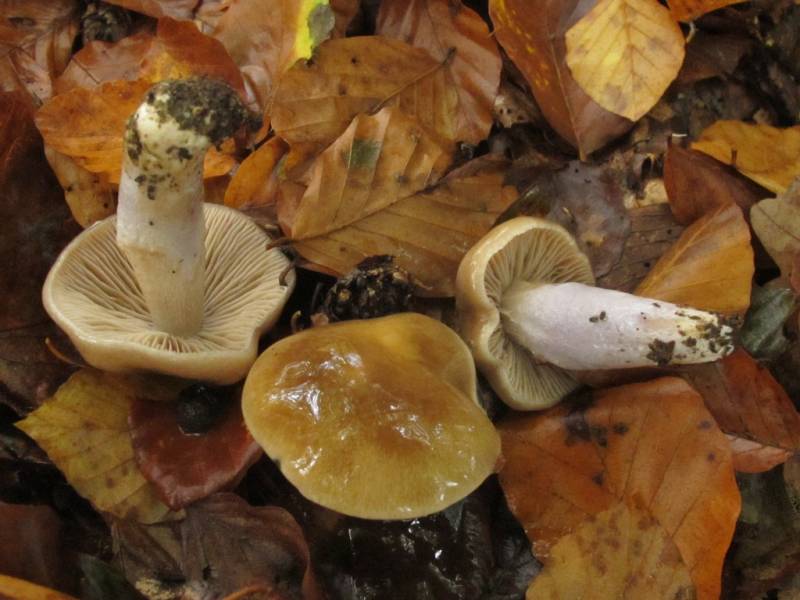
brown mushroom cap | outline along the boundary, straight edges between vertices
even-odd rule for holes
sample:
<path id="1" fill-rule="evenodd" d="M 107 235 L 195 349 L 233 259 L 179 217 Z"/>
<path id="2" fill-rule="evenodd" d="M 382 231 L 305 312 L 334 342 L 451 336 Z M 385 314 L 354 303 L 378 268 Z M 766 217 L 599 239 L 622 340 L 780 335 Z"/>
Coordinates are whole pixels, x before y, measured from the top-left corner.
<path id="1" fill-rule="evenodd" d="M 150 370 L 186 378 L 228 383 L 242 379 L 256 358 L 258 337 L 275 323 L 294 285 L 294 272 L 288 272 L 283 285 L 279 281 L 280 275 L 289 268 L 289 260 L 278 250 L 266 250 L 269 237 L 248 218 L 234 210 L 218 205 L 204 204 L 206 264 L 204 321 L 202 329 L 192 336 L 181 337 L 155 329 L 146 304 L 129 262 L 116 244 L 116 220 L 114 216 L 97 223 L 83 232 L 63 251 L 48 275 L 43 290 L 43 302 L 49 314 L 68 335 L 87 362 L 100 369 L 111 371 Z"/>
<path id="2" fill-rule="evenodd" d="M 459 267 L 456 283 L 456 299 L 460 333 L 467 342 L 478 367 L 504 402 L 512 407 L 523 410 L 549 408 L 578 385 L 572 376 L 555 366 L 538 363 L 528 350 L 514 341 L 505 334 L 500 310 L 504 294 L 520 281 L 538 284 L 572 282 L 595 284 L 589 261 L 579 249 L 573 238 L 560 226 L 545 220 L 531 217 L 517 217 L 493 228 L 465 255 Z"/>
<path id="3" fill-rule="evenodd" d="M 438 321 L 418 314 L 407 313 L 363 321 L 349 321 L 310 329 L 277 342 L 259 357 L 246 380 L 242 399 L 245 422 L 255 439 L 305 497 L 326 507 L 351 516 L 375 519 L 407 519 L 437 512 L 469 494 L 496 468 L 500 454 L 499 436 L 476 399 L 476 375 L 469 351 L 456 333 Z"/>

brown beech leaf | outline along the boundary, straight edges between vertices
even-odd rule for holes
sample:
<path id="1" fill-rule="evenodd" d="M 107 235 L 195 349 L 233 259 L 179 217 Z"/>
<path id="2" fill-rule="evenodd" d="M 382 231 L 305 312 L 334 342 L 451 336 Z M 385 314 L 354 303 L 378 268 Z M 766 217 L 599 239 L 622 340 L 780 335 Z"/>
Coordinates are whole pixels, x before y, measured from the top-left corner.
<path id="1" fill-rule="evenodd" d="M 680 72 L 675 83 L 686 85 L 709 78 L 731 76 L 735 70 L 741 58 L 753 48 L 754 44 L 752 39 L 740 35 L 730 34 L 716 34 L 698 30 L 686 47 L 686 56 Z"/>
<path id="2" fill-rule="evenodd" d="M 798 253 L 800 253 L 800 181 L 776 198 L 768 198 L 759 202 L 751 208 L 750 215 L 751 223 L 754 231 L 759 240 L 780 269 L 783 277 L 791 277 L 794 272 Z"/>
<path id="3" fill-rule="evenodd" d="M 763 124 L 746 123 L 741 121 L 728 121 L 722 120 L 716 122 L 704 130 L 697 141 L 692 144 L 692 148 L 705 153 L 728 165 L 732 165 L 741 173 L 774 193 L 783 193 L 793 180 L 800 175 L 800 125 L 782 129 Z"/>
<path id="4" fill-rule="evenodd" d="M 108 82 L 93 90 L 75 88 L 52 99 L 37 112 L 36 123 L 47 145 L 57 151 L 72 158 L 80 167 L 102 176 L 112 183 L 119 183 L 122 159 L 123 135 L 128 118 L 138 107 L 152 83 L 147 80 L 124 81 L 124 80 Z M 232 157 L 211 149 L 205 158 L 204 177 L 213 177 L 226 174 L 237 163 Z"/>
<path id="5" fill-rule="evenodd" d="M 64 197 L 75 221 L 84 228 L 115 213 L 117 201 L 114 187 L 100 176 L 81 167 L 71 158 L 51 148 L 45 147 L 44 151 L 48 162 L 64 192 Z"/>
<path id="6" fill-rule="evenodd" d="M 41 289 L 46 275 L 62 249 L 81 229 L 69 220 L 69 212 L 63 201 L 62 193 L 43 156 L 41 139 L 33 122 L 33 110 L 24 91 L 0 92 L 0 221 L 3 225 L 0 237 L 0 288 L 3 292 L 0 314 L 0 403 L 8 403 L 21 413 L 27 412 L 49 397 L 74 369 L 52 356 L 45 344 L 45 338 L 58 336 L 58 329 L 49 319 L 41 303 Z"/>
<path id="7" fill-rule="evenodd" d="M 134 380 L 84 368 L 62 385 L 51 399 L 15 425 L 36 441 L 64 474 L 71 486 L 99 510 L 108 512 L 120 518 L 137 520 L 147 524 L 168 518 L 169 510 L 158 498 L 154 490 L 137 468 L 128 425 L 128 415 L 132 401 L 142 391 Z"/>
<path id="8" fill-rule="evenodd" d="M 268 107 L 275 87 L 284 73 L 299 59 L 309 58 L 316 47 L 329 36 L 334 27 L 336 18 L 327 0 L 277 0 L 270 2 L 268 10 L 262 0 L 232 0 L 226 11 L 218 20 L 212 34 L 216 39 L 220 40 L 242 71 L 252 87 L 261 106 Z"/>
<path id="9" fill-rule="evenodd" d="M 329 271 L 340 274 L 348 272 L 368 256 L 386 254 L 394 256 L 396 264 L 410 272 L 419 285 L 418 294 L 430 296 L 453 296 L 457 268 L 463 256 L 493 225 L 498 216 L 517 198 L 513 187 L 503 185 L 505 162 L 476 159 L 474 169 L 470 163 L 448 175 L 437 186 L 401 200 L 351 225 L 321 236 L 295 242 L 294 246 L 303 257 Z"/>
<path id="10" fill-rule="evenodd" d="M 207 433 L 188 435 L 182 432 L 177 420 L 177 411 L 174 403 L 156 402 L 135 398 L 132 403 L 129 420 L 132 442 L 137 463 L 144 476 L 151 482 L 161 499 L 172 509 L 178 509 L 234 483 L 263 452 L 244 426 L 238 396 L 229 400 L 225 415 Z"/>
<path id="11" fill-rule="evenodd" d="M 369 36 L 331 40 L 320 45 L 312 62 L 295 65 L 283 76 L 277 90 L 271 116 L 274 130 L 293 147 L 301 143 L 308 153 L 313 154 L 329 145 L 347 128 L 356 115 L 388 106 L 398 107 L 410 116 L 416 117 L 421 125 L 444 140 L 455 140 L 458 99 L 457 91 L 440 62 L 434 59 L 425 51 L 386 37 Z"/>
<path id="12" fill-rule="evenodd" d="M 608 111 L 592 100 L 574 79 L 565 62 L 566 50 L 564 34 L 579 4 L 578 0 L 543 0 L 535 11 L 526 0 L 490 0 L 489 8 L 498 41 L 525 77 L 546 119 L 559 135 L 578 149 L 583 158 L 623 134 L 633 126 L 632 122 Z"/>
<path id="13" fill-rule="evenodd" d="M 394 107 L 386 107 L 373 116 L 358 115 L 342 135 L 317 158 L 310 169 L 308 186 L 288 222 L 282 219 L 281 224 L 288 236 L 295 240 L 311 238 L 342 228 L 381 210 L 437 181 L 450 163 L 450 155 L 418 125 L 417 121 Z"/>
<path id="14" fill-rule="evenodd" d="M 76 87 L 93 89 L 108 81 L 142 79 L 154 83 L 164 79 L 201 75 L 224 81 L 243 95 L 245 91 L 243 78 L 237 66 L 219 41 L 202 33 L 190 22 L 183 22 L 168 18 L 159 20 L 155 36 L 145 31 L 112 43 L 98 41 L 90 43 L 75 55 L 61 77 L 56 82 L 57 93 L 62 94 Z"/>
<path id="15" fill-rule="evenodd" d="M 109 4 L 113 4 L 154 18 L 169 17 L 176 19 L 191 19 L 195 9 L 198 4 L 198 0 L 107 0 Z"/>
<path id="16" fill-rule="evenodd" d="M 458 92 L 457 117 L 455 139 L 475 144 L 487 137 L 493 121 L 492 110 L 500 81 L 501 59 L 496 43 L 490 35 L 486 24 L 476 12 L 462 5 L 460 1 L 440 0 L 392 0 L 382 2 L 377 19 L 376 34 L 390 37 L 407 42 L 413 46 L 427 50 L 437 61 L 445 62 L 453 48 L 455 53 L 443 68 Z"/>
<path id="17" fill-rule="evenodd" d="M 9 91 L 18 89 L 25 90 L 40 103 L 52 95 L 53 79 L 63 71 L 71 55 L 73 43 L 79 27 L 79 4 L 74 0 L 6 0 L 0 4 L 0 90 Z"/>
<path id="18" fill-rule="evenodd" d="M 687 22 L 692 21 L 705 14 L 726 6 L 742 2 L 746 0 L 668 0 L 668 4 L 672 15 L 676 20 Z"/>
<path id="19" fill-rule="evenodd" d="M 566 32 L 566 61 L 574 78 L 592 99 L 605 109 L 634 121 L 640 119 L 655 105 L 678 74 L 684 57 L 684 39 L 680 28 L 667 10 L 655 0 L 599 0 L 595 6 Z"/>
<path id="20" fill-rule="evenodd" d="M 53 589 L 44 587 L 27 581 L 6 575 L 0 574 L 0 597 L 4 600 L 77 600 L 76 598 Z"/>
<path id="21" fill-rule="evenodd" d="M 768 194 L 764 189 L 737 174 L 734 170 L 711 157 L 695 150 L 688 149 L 672 144 L 667 149 L 664 164 L 664 182 L 671 207 L 677 221 L 682 224 L 687 225 L 703 215 L 729 203 L 734 203 L 741 208 L 747 219 L 753 205 Z"/>
<path id="22" fill-rule="evenodd" d="M 607 567 L 602 579 L 611 590 L 644 568 L 644 581 L 634 582 L 643 593 L 631 597 L 662 598 L 661 589 L 670 589 L 660 569 L 649 561 L 667 560 L 673 568 L 688 571 L 693 588 L 684 596 L 707 600 L 719 598 L 722 563 L 734 531 L 740 508 L 740 498 L 732 467 L 729 443 L 704 407 L 701 396 L 680 378 L 666 377 L 647 382 L 592 392 L 586 403 L 560 406 L 536 415 L 513 415 L 499 423 L 506 463 L 499 475 L 509 506 L 532 540 L 534 554 L 543 561 L 556 585 L 571 585 L 563 579 L 574 573 L 577 587 L 584 578 L 562 562 L 571 555 L 582 564 L 596 556 Z M 635 542 L 645 539 L 665 549 L 661 556 L 650 554 Z M 616 548 L 617 544 L 640 556 L 639 561 L 628 559 Z M 601 556 L 592 543 L 600 542 Z M 650 569 L 659 576 L 650 580 Z"/>
<path id="23" fill-rule="evenodd" d="M 281 138 L 274 136 L 262 145 L 245 159 L 238 167 L 224 195 L 224 204 L 233 208 L 243 209 L 275 203 L 278 185 L 277 167 L 280 160 L 289 148 Z"/>
<path id="24" fill-rule="evenodd" d="M 130 522 L 114 521 L 112 531 L 120 565 L 127 578 L 140 589 L 152 592 L 170 592 L 169 598 L 203 597 L 220 598 L 250 586 L 270 600 L 317 600 L 321 599 L 310 562 L 309 551 L 300 526 L 286 510 L 272 506 L 252 507 L 235 494 L 219 493 L 194 504 L 186 509 L 186 519 L 180 524 L 165 524 L 146 526 Z"/>
<path id="25" fill-rule="evenodd" d="M 734 451 L 734 465 L 738 471 L 759 472 L 767 470 L 789 458 L 791 454 L 800 450 L 800 416 L 788 395 L 767 369 L 754 360 L 742 349 L 738 349 L 731 355 L 714 363 L 687 367 L 680 370 L 682 375 L 704 398 L 706 406 L 714 417 L 721 430 L 730 436 Z"/>
<path id="26" fill-rule="evenodd" d="M 750 239 L 750 230 L 738 206 L 731 203 L 720 207 L 697 220 L 685 230 L 675 244 L 662 256 L 634 292 L 638 295 L 727 314 L 743 314 L 749 306 L 754 264 L 754 257 Z"/>

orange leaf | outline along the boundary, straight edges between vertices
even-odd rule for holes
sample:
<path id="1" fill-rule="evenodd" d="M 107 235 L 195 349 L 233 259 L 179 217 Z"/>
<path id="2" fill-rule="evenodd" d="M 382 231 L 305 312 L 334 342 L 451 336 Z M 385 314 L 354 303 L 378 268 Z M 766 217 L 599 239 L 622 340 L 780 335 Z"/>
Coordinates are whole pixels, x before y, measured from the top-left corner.
<path id="1" fill-rule="evenodd" d="M 677 20 L 687 22 L 692 21 L 705 14 L 729 5 L 746 1 L 744 0 L 668 0 L 669 7 L 673 17 Z"/>
<path id="2" fill-rule="evenodd" d="M 388 0 L 381 3 L 375 33 L 407 42 L 416 47 L 426 49 L 437 61 L 444 62 L 452 48 L 456 52 L 444 68 L 448 78 L 456 88 L 458 95 L 457 119 L 455 139 L 475 144 L 486 138 L 493 123 L 492 110 L 500 81 L 501 59 L 496 44 L 490 35 L 486 24 L 476 12 L 458 2 L 442 0 Z"/>
<path id="3" fill-rule="evenodd" d="M 443 140 L 455 140 L 458 94 L 441 65 L 425 51 L 388 38 L 371 36 L 330 40 L 319 46 L 312 63 L 296 65 L 283 76 L 277 90 L 271 116 L 275 132 L 293 147 L 302 143 L 312 153 L 322 150 L 342 134 L 357 114 L 388 106 L 397 106 L 410 116 L 415 116 L 423 127 Z"/>
<path id="4" fill-rule="evenodd" d="M 670 145 L 667 150 L 664 163 L 664 182 L 671 207 L 677 221 L 682 224 L 688 224 L 705 214 L 732 202 L 741 208 L 746 219 L 752 206 L 761 199 L 767 196 L 768 192 L 739 175 L 729 167 L 722 164 L 710 156 L 694 150 L 686 149 L 676 145 Z"/>
<path id="5" fill-rule="evenodd" d="M 666 8 L 654 0 L 599 0 L 592 10 L 566 32 L 567 53 L 566 60 L 574 78 L 592 99 L 605 109 L 634 121 L 640 119 L 655 105 L 678 74 L 684 57 L 684 39 L 680 28 Z"/>
<path id="6" fill-rule="evenodd" d="M 101 174 L 114 184 L 119 182 L 122 160 L 123 135 L 128 118 L 137 108 L 152 83 L 145 80 L 130 81 L 114 81 L 106 83 L 94 90 L 75 88 L 52 99 L 37 112 L 36 123 L 47 145 L 55 150 L 72 158 L 80 166 L 93 173 Z M 227 173 L 235 163 L 234 158 L 211 149 L 205 158 L 204 177 L 214 177 Z"/>
<path id="7" fill-rule="evenodd" d="M 746 472 L 758 472 L 767 470 L 784 461 L 794 452 L 800 451 L 800 415 L 788 395 L 766 368 L 760 365 L 743 350 L 739 349 L 729 356 L 715 363 L 681 368 L 681 374 L 704 398 L 706 406 L 724 432 L 733 437 L 734 463 L 737 469 Z"/>
<path id="8" fill-rule="evenodd" d="M 300 201 L 287 234 L 296 240 L 318 236 L 351 224 L 389 206 L 401 198 L 409 196 L 438 180 L 451 161 L 449 155 L 421 129 L 416 120 L 407 116 L 396 108 L 385 108 L 373 116 L 359 115 L 336 141 L 318 157 L 311 168 L 308 186 Z"/>
<path id="9" fill-rule="evenodd" d="M 113 186 L 102 178 L 79 166 L 74 159 L 60 153 L 49 147 L 45 147 L 44 152 L 48 162 L 64 191 L 64 197 L 76 222 L 84 228 L 115 213 L 117 201 Z"/>
<path id="10" fill-rule="evenodd" d="M 685 230 L 679 239 L 660 259 L 636 289 L 637 295 L 690 306 L 695 308 L 729 314 L 744 313 L 749 306 L 752 277 L 754 272 L 754 258 L 750 240 L 750 230 L 739 208 L 733 203 L 720 207 L 697 220 Z"/>
<path id="11" fill-rule="evenodd" d="M 598 531 L 601 524 L 608 522 L 601 542 L 633 547 L 645 534 L 669 551 L 671 541 L 678 554 L 667 552 L 662 559 L 688 570 L 699 600 L 718 599 L 723 559 L 732 538 L 741 503 L 732 467 L 729 443 L 703 405 L 702 399 L 685 381 L 671 377 L 593 392 L 590 403 L 572 407 L 563 405 L 537 415 L 514 415 L 499 424 L 506 463 L 499 477 L 510 508 L 531 538 L 535 555 L 556 571 L 565 552 L 563 544 L 575 544 L 580 533 Z M 636 574 L 636 563 L 627 562 L 615 551 L 608 561 L 608 569 L 624 569 L 622 576 Z M 663 598 L 657 592 L 664 579 L 640 582 L 648 592 L 636 596 L 643 598 Z M 592 537 L 579 553 L 585 559 L 592 551 Z M 620 573 L 615 571 L 604 576 L 619 581 Z M 647 535 L 636 528 L 658 529 Z"/>
<path id="12" fill-rule="evenodd" d="M 224 199 L 224 204 L 233 208 L 242 209 L 274 203 L 278 184 L 276 167 L 288 148 L 283 140 L 278 137 L 272 137 L 244 160 L 239 166 L 225 192 Z"/>
<path id="13" fill-rule="evenodd" d="M 774 193 L 783 193 L 793 180 L 800 175 L 800 125 L 782 129 L 763 124 L 754 124 L 737 121 L 721 121 L 716 122 L 704 130 L 697 141 L 692 144 L 692 148 L 705 153 L 728 165 L 732 165 L 741 173 Z"/>
<path id="14" fill-rule="evenodd" d="M 489 8 L 498 41 L 528 81 L 538 104 L 547 120 L 560 136 L 578 149 L 583 157 L 590 154 L 626 132 L 634 123 L 604 109 L 587 95 L 572 76 L 565 62 L 566 48 L 564 37 L 567 22 L 579 4 L 577 0 L 543 0 L 535 11 L 527 0 L 490 0 Z"/>
<path id="15" fill-rule="evenodd" d="M 0 574 L 0 590 L 2 590 L 0 597 L 4 600 L 77 600 L 72 596 L 19 579 L 12 577 Z"/>

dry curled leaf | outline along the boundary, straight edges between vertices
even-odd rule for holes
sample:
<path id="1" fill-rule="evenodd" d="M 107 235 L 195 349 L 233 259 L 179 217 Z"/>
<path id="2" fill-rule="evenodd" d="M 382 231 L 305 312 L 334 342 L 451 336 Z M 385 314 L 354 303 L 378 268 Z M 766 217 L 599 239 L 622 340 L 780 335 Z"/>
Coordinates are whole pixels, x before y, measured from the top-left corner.
<path id="1" fill-rule="evenodd" d="M 310 57 L 314 49 L 324 40 L 328 38 L 335 25 L 335 16 L 327 0 L 278 0 L 271 2 L 268 9 L 262 0 L 232 0 L 224 14 L 219 18 L 211 35 L 221 41 L 235 62 L 242 70 L 262 107 L 269 107 L 274 89 L 283 74 L 299 59 Z"/>
<path id="2" fill-rule="evenodd" d="M 682 224 L 687 225 L 703 215 L 731 202 L 740 207 L 747 219 L 751 206 L 766 195 L 766 191 L 739 175 L 729 167 L 709 156 L 695 150 L 686 149 L 676 145 L 670 145 L 667 150 L 664 162 L 664 182 L 671 207 L 677 221 Z"/>
<path id="3" fill-rule="evenodd" d="M 281 138 L 274 136 L 249 155 L 239 166 L 224 193 L 224 205 L 243 210 L 250 208 L 275 203 L 278 185 L 278 164 L 289 148 Z"/>
<path id="4" fill-rule="evenodd" d="M 443 69 L 457 90 L 458 98 L 455 139 L 475 144 L 486 138 L 492 125 L 492 109 L 500 81 L 501 59 L 497 46 L 485 23 L 475 11 L 462 5 L 460 1 L 439 0 L 388 0 L 381 3 L 376 26 L 376 34 L 394 38 L 426 50 L 439 62 L 447 61 Z M 448 60 L 448 54 L 454 50 L 455 54 Z"/>
<path id="5" fill-rule="evenodd" d="M 358 115 L 344 133 L 317 158 L 310 169 L 308 186 L 296 207 L 291 210 L 291 218 L 281 218 L 282 229 L 294 240 L 311 238 L 339 229 L 367 217 L 436 182 L 450 163 L 450 155 L 418 125 L 416 120 L 406 115 L 397 108 L 387 107 L 373 116 Z M 279 216 L 283 216 L 279 205 Z"/>
<path id="6" fill-rule="evenodd" d="M 51 399 L 16 425 L 39 444 L 64 474 L 67 480 L 77 492 L 86 498 L 99 510 L 108 512 L 120 518 L 149 523 L 160 521 L 168 516 L 169 510 L 158 498 L 154 490 L 137 468 L 128 425 L 128 415 L 131 403 L 141 390 L 132 380 L 88 369 L 73 374 L 68 381 L 59 388 Z"/>
<path id="7" fill-rule="evenodd" d="M 454 171 L 433 188 L 400 200 L 390 206 L 348 226 L 321 236 L 295 242 L 294 246 L 303 257 L 335 273 L 347 273 L 368 256 L 387 254 L 394 256 L 396 264 L 408 271 L 419 285 L 418 294 L 432 296 L 453 296 L 455 276 L 460 262 L 467 250 L 489 231 L 497 218 L 516 198 L 516 191 L 512 187 L 503 185 L 503 161 L 494 164 L 490 162 L 472 172 Z"/>
<path id="8" fill-rule="evenodd" d="M 794 453 L 800 450 L 800 415 L 789 397 L 767 368 L 760 365 L 743 350 L 739 349 L 731 355 L 712 364 L 691 366 L 680 370 L 681 374 L 703 396 L 706 406 L 717 422 L 721 430 L 730 436 L 734 454 L 734 467 L 739 471 L 754 473 L 768 470 L 786 460 Z"/>
<path id="9" fill-rule="evenodd" d="M 318 48 L 313 61 L 296 65 L 284 75 L 277 90 L 271 116 L 275 132 L 294 148 L 301 143 L 306 151 L 313 154 L 329 145 L 345 130 L 356 115 L 388 106 L 398 107 L 407 114 L 416 118 L 426 130 L 444 140 L 455 140 L 458 94 L 440 63 L 423 50 L 389 38 L 370 36 L 326 41 Z"/>
<path id="10" fill-rule="evenodd" d="M 726 164 L 733 166 L 741 173 L 774 193 L 783 193 L 796 177 L 800 176 L 800 126 L 785 128 L 777 128 L 770 125 L 721 120 L 706 128 L 692 145 L 693 149 L 703 152 Z"/>
<path id="11" fill-rule="evenodd" d="M 732 466 L 729 443 L 705 408 L 701 397 L 684 381 L 671 377 L 594 392 L 583 403 L 558 407 L 537 415 L 513 415 L 499 424 L 506 463 L 499 476 L 510 507 L 532 540 L 534 553 L 550 571 L 550 579 L 560 579 L 567 591 L 571 582 L 562 579 L 574 574 L 577 587 L 584 579 L 562 561 L 572 553 L 583 562 L 597 556 L 607 569 L 598 585 L 607 585 L 612 592 L 619 581 L 636 574 L 640 565 L 614 550 L 616 543 L 637 553 L 636 541 L 650 540 L 668 551 L 660 556 L 649 555 L 644 548 L 637 548 L 644 558 L 669 560 L 670 566 L 688 571 L 692 585 L 686 592 L 701 600 L 718 599 L 723 560 L 734 531 L 741 504 Z M 642 593 L 632 597 L 661 598 L 660 590 L 670 589 L 657 565 L 647 565 L 645 581 L 635 582 Z M 601 544 L 609 546 L 607 559 L 597 555 L 591 544 L 581 545 L 579 537 L 602 529 Z M 659 574 L 650 580 L 649 569 Z"/>
<path id="12" fill-rule="evenodd" d="M 780 269 L 782 277 L 791 277 L 795 270 L 796 257 L 800 251 L 800 183 L 796 183 L 778 197 L 765 199 L 757 203 L 751 208 L 750 217 L 753 230 L 761 243 Z"/>
<path id="13" fill-rule="evenodd" d="M 567 55 L 566 61 L 574 78 L 592 99 L 605 109 L 634 121 L 645 115 L 658 101 L 679 72 L 684 56 L 684 38 L 679 26 L 673 19 L 668 10 L 655 0 L 599 0 L 598 4 L 566 32 Z"/>
<path id="14" fill-rule="evenodd" d="M 564 33 L 579 3 L 577 0 L 543 0 L 535 11 L 526 0 L 490 0 L 489 8 L 497 39 L 514 63 L 524 75 L 546 119 L 559 135 L 579 150 L 582 156 L 587 156 L 623 134 L 633 125 L 631 121 L 605 110 L 583 91 L 570 72 L 565 61 L 566 50 Z"/>
<path id="15" fill-rule="evenodd" d="M 37 112 L 36 123 L 47 145 L 57 151 L 71 158 L 82 168 L 102 176 L 106 182 L 119 183 L 122 161 L 123 135 L 128 118 L 140 104 L 151 85 L 150 81 L 144 80 L 126 81 L 122 80 L 108 82 L 93 90 L 75 88 L 52 99 Z M 226 174 L 237 163 L 231 156 L 218 152 L 212 148 L 205 157 L 204 177 L 213 177 Z"/>
<path id="16" fill-rule="evenodd" d="M 0 4 L 0 91 L 25 90 L 40 103 L 51 96 L 53 81 L 65 68 L 72 52 L 73 43 L 78 31 L 79 6 L 75 0 L 6 0 Z"/>
<path id="17" fill-rule="evenodd" d="M 750 231 L 739 207 L 731 203 L 720 207 L 697 220 L 685 230 L 675 244 L 663 255 L 634 292 L 639 295 L 726 314 L 743 314 L 749 306 L 754 264 L 753 250 L 750 241 Z"/>

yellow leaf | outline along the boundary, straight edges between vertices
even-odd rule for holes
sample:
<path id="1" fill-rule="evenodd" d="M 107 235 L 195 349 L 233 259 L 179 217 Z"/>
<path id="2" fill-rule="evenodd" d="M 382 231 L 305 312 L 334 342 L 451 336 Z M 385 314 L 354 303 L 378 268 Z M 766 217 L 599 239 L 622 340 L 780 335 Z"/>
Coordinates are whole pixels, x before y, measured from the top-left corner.
<path id="1" fill-rule="evenodd" d="M 0 597 L 3 600 L 76 600 L 74 597 L 33 583 L 12 577 L 0 574 Z"/>
<path id="2" fill-rule="evenodd" d="M 129 407 L 135 394 L 142 395 L 141 385 L 130 378 L 85 369 L 74 374 L 61 386 L 50 400 L 17 424 L 17 427 L 33 438 L 62 472 L 71 486 L 98 509 L 122 518 L 148 523 L 164 520 L 169 515 L 169 508 L 160 501 L 151 485 L 140 472 L 136 464 L 128 424 Z"/>
<path id="3" fill-rule="evenodd" d="M 775 198 L 769 198 L 759 202 L 751 208 L 750 214 L 752 228 L 767 251 L 779 267 L 783 277 L 789 277 L 795 267 L 796 258 L 800 252 L 800 183 L 797 183 L 784 193 Z"/>
<path id="4" fill-rule="evenodd" d="M 281 138 L 275 136 L 266 142 L 244 160 L 239 166 L 224 193 L 224 204 L 233 208 L 241 209 L 273 203 L 278 186 L 276 167 L 288 148 Z"/>
<path id="5" fill-rule="evenodd" d="M 749 306 L 752 280 L 754 269 L 754 257 L 750 239 L 750 231 L 739 207 L 733 204 L 722 206 L 698 219 L 683 232 L 681 236 L 659 260 L 635 290 L 637 295 L 690 306 L 701 309 L 729 314 L 743 314 Z"/>
<path id="6" fill-rule="evenodd" d="M 784 192 L 795 178 L 800 176 L 800 125 L 782 129 L 763 124 L 753 124 L 740 121 L 728 121 L 722 120 L 716 122 L 704 130 L 697 141 L 692 144 L 692 148 L 705 153 L 728 165 L 735 167 L 739 172 L 773 192 L 778 193 Z"/>
<path id="7" fill-rule="evenodd" d="M 296 242 L 294 246 L 303 257 L 336 273 L 347 273 L 366 257 L 379 254 L 394 255 L 396 263 L 413 275 L 420 285 L 419 294 L 433 296 L 453 296 L 454 282 L 459 263 L 467 250 L 490 230 L 498 216 L 518 197 L 513 187 L 503 185 L 504 174 L 502 164 L 489 163 L 471 172 L 454 172 L 432 189 L 398 201 L 386 208 L 351 225 L 321 236 Z"/>
<path id="8" fill-rule="evenodd" d="M 575 79 L 591 98 L 605 109 L 634 121 L 640 119 L 656 104 L 671 82 L 676 78 L 684 58 L 684 38 L 679 26 L 673 19 L 668 10 L 655 0 L 599 0 L 595 7 L 566 32 L 567 53 L 566 61 Z"/>
<path id="9" fill-rule="evenodd" d="M 588 598 L 630 598 L 673 599 L 694 597 L 695 591 L 688 567 L 665 528 L 645 512 L 620 503 L 582 523 L 571 533 L 560 539 L 553 547 L 544 569 L 533 581 L 526 594 L 526 600 Z"/>
<path id="10" fill-rule="evenodd" d="M 296 65 L 283 76 L 277 90 L 271 114 L 272 124 L 277 134 L 294 147 L 300 143 L 312 154 L 328 146 L 346 129 L 356 115 L 373 111 L 382 106 L 397 106 L 410 116 L 415 116 L 423 127 L 443 140 L 451 141 L 455 138 L 458 98 L 457 90 L 447 77 L 441 63 L 422 50 L 388 38 L 372 36 L 331 40 L 321 44 L 312 62 Z"/>
<path id="11" fill-rule="evenodd" d="M 437 181 L 449 164 L 450 157 L 415 121 L 396 108 L 385 108 L 374 116 L 358 115 L 339 138 L 315 160 L 310 173 L 310 181 L 290 224 L 290 236 L 296 240 L 317 236 L 341 228 L 376 212 Z"/>

